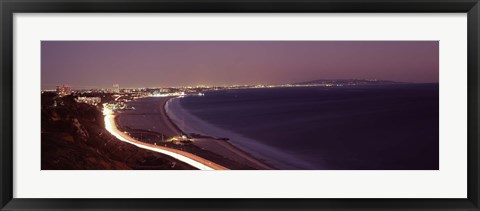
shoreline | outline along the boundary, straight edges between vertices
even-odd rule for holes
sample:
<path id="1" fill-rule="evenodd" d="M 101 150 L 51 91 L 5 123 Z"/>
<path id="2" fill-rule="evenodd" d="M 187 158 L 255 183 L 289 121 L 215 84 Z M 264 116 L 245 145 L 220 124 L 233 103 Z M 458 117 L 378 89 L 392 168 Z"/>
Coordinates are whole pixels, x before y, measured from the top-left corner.
<path id="1" fill-rule="evenodd" d="M 179 127 L 174 122 L 169 115 L 166 108 L 167 104 L 172 100 L 176 99 L 178 97 L 170 97 L 162 103 L 161 108 L 162 112 L 168 120 L 176 129 L 191 140 L 194 145 L 225 157 L 229 159 L 252 167 L 256 169 L 263 170 L 271 170 L 276 169 L 269 165 L 245 151 L 236 146 L 229 141 L 222 138 L 217 137 L 213 137 L 208 134 L 195 134 L 201 137 L 193 138 L 191 134 L 189 134 L 184 131 Z M 227 136 L 223 138 L 228 138 Z"/>
<path id="2" fill-rule="evenodd" d="M 191 136 L 180 128 L 177 124 L 174 123 L 174 122 L 168 114 L 167 109 L 166 111 L 166 106 L 168 103 L 170 101 L 178 97 L 167 97 L 165 98 L 169 98 L 163 102 L 160 109 L 161 113 L 161 116 L 167 119 L 167 120 L 173 127 L 174 128 L 183 135 L 184 135 L 188 138 L 191 138 Z"/>
<path id="3" fill-rule="evenodd" d="M 190 165 L 200 170 L 230 170 L 216 163 L 187 152 L 176 149 L 160 146 L 139 141 L 119 130 L 117 126 L 116 120 L 118 116 L 114 114 L 112 114 L 110 110 L 106 112 L 104 107 L 104 117 L 105 129 L 118 139 L 118 140 L 129 143 L 138 147 L 142 148 L 167 155 L 173 158 Z"/>
<path id="4" fill-rule="evenodd" d="M 218 143 L 223 144 L 227 143 L 233 147 L 241 151 L 250 157 L 274 169 L 297 170 L 310 169 L 314 169 L 315 167 L 309 163 L 282 150 L 259 141 L 245 136 L 234 131 L 224 129 L 217 125 L 208 122 L 192 114 L 181 106 L 178 99 L 172 99 L 166 107 L 169 115 L 171 115 L 171 119 L 183 130 L 190 133 L 195 137 L 193 134 L 209 134 L 203 137 L 208 137 L 209 136 L 214 138 L 209 140 L 217 140 Z M 196 142 L 200 146 L 206 141 Z M 185 125 L 184 122 L 190 123 Z M 217 150 L 219 149 L 212 149 L 212 151 Z"/>

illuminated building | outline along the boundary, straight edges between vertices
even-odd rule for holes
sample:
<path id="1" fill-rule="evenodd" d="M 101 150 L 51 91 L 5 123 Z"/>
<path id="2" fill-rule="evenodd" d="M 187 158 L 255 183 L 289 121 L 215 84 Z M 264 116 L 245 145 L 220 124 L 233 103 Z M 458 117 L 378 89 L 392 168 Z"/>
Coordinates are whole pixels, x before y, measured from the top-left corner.
<path id="1" fill-rule="evenodd" d="M 85 103 L 91 105 L 96 105 L 100 103 L 101 103 L 101 98 L 99 97 L 79 97 L 75 99 L 76 102 L 81 103 Z"/>
<path id="2" fill-rule="evenodd" d="M 113 84 L 113 92 L 116 93 L 120 93 L 120 89 L 119 84 Z"/>
<path id="3" fill-rule="evenodd" d="M 61 86 L 56 86 L 56 92 L 58 96 L 62 97 L 68 95 L 72 94 L 71 93 L 71 87 L 66 85 L 59 85 Z"/>

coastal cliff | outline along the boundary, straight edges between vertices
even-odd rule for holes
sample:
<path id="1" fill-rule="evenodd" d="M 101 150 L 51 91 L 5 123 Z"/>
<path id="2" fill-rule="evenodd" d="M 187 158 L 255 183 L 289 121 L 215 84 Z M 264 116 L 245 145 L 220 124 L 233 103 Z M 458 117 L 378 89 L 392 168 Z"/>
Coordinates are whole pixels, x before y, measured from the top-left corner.
<path id="1" fill-rule="evenodd" d="M 119 141 L 104 129 L 103 116 L 99 109 L 94 106 L 82 103 L 76 103 L 71 95 L 59 98 L 52 94 L 42 93 L 41 121 L 41 170 L 87 170 L 142 169 L 146 170 L 151 169 L 160 169 L 164 170 L 173 169 L 193 169 L 192 167 L 167 156 L 136 147 L 127 143 Z"/>

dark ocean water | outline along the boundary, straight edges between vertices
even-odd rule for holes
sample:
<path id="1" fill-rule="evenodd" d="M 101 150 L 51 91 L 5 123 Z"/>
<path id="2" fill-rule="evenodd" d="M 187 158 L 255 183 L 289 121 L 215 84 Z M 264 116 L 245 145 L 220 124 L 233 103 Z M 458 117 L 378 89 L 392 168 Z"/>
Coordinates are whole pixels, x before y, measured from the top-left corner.
<path id="1" fill-rule="evenodd" d="M 382 85 L 358 87 L 310 87 L 230 90 L 206 92 L 204 97 L 187 97 L 179 99 L 180 106 L 193 116 L 219 128 L 239 134 L 249 139 L 271 147 L 300 160 L 309 165 L 288 167 L 296 169 L 340 169 L 351 170 L 358 169 L 399 170 L 409 169 L 436 170 L 439 166 L 439 91 L 438 84 L 405 84 L 401 85 Z M 262 154 L 262 149 L 255 150 L 251 148 L 252 154 Z"/>

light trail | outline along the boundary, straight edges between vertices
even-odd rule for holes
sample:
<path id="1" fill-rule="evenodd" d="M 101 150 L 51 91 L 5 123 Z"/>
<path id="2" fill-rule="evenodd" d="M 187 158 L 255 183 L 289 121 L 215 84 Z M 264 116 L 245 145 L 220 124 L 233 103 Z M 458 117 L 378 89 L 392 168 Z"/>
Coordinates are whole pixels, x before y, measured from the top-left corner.
<path id="1" fill-rule="evenodd" d="M 129 140 L 117 132 L 116 126 L 114 125 L 113 120 L 114 114 L 113 116 L 112 111 L 104 106 L 104 110 L 103 110 L 105 125 L 106 130 L 112 134 L 114 136 L 121 141 L 134 145 L 141 148 L 153 151 L 167 155 L 201 170 L 215 170 L 215 169 L 200 162 L 188 157 L 181 154 L 157 147 L 147 146 L 149 145 L 139 143 L 131 140 Z"/>

